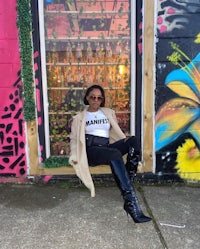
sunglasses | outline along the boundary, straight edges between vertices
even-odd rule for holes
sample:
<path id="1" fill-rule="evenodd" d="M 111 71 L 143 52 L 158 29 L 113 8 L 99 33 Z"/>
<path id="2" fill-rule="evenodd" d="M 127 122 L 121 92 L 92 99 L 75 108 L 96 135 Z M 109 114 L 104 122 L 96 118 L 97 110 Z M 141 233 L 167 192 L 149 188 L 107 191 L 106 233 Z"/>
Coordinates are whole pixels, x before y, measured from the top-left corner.
<path id="1" fill-rule="evenodd" d="M 90 98 L 88 99 L 95 101 L 93 100 L 102 101 L 104 98 L 101 96 L 96 96 L 92 95 L 88 97 Z"/>

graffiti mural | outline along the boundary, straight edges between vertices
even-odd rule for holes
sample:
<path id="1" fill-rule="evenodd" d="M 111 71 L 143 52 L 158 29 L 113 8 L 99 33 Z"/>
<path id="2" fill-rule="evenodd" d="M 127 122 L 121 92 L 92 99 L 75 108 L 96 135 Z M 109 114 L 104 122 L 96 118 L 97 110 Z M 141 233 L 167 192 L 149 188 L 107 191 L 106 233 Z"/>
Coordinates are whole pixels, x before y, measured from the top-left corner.
<path id="1" fill-rule="evenodd" d="M 14 90 L 10 92 L 7 100 L 7 104 L 4 109 L 4 114 L 0 118 L 0 141 L 1 147 L 0 158 L 1 162 L 0 167 L 0 174 L 6 176 L 22 176 L 26 174 L 25 144 L 23 136 L 24 136 L 23 114 L 22 111 L 22 102 L 20 94 L 21 84 L 20 86 L 21 80 L 19 74 L 17 81 L 14 84 Z"/>
<path id="2" fill-rule="evenodd" d="M 156 159 L 156 171 L 161 175 L 169 174 L 177 175 L 178 178 L 200 180 L 200 110 L 199 106 L 200 102 L 200 59 L 199 42 L 200 30 L 196 24 L 200 21 L 199 10 L 200 12 L 200 1 L 172 0 L 174 1 L 159 1 L 158 16 L 158 33 L 159 41 L 157 45 L 157 60 L 156 65 L 157 69 L 156 76 L 157 80 L 156 89 L 156 100 L 155 104 L 156 112 L 156 129 L 155 133 Z M 165 49 L 161 49 L 164 45 Z"/>
<path id="3" fill-rule="evenodd" d="M 32 21 L 33 33 L 32 33 L 34 52 L 34 65 L 35 77 L 34 77 L 36 92 L 36 96 L 37 116 L 38 133 L 39 145 L 39 154 L 40 152 L 39 158 L 39 162 L 42 163 L 46 158 L 45 142 L 45 138 L 44 133 L 45 135 L 44 126 L 44 113 L 43 100 L 42 79 L 41 65 L 40 46 L 39 28 L 38 23 L 38 2 L 33 0 L 31 0 Z"/>
<path id="4" fill-rule="evenodd" d="M 25 145 L 24 124 L 23 110 L 22 89 L 22 83 L 19 69 L 20 65 L 18 38 L 16 23 L 16 1 L 10 0 L 9 4 L 4 1 L 0 1 L 0 10 L 4 18 L 1 18 L 0 32 L 1 44 L 1 71 L 0 84 L 1 88 L 0 93 L 0 164 L 0 176 L 8 177 L 12 176 L 25 179 L 27 171 Z M 4 181 L 2 177 L 0 181 Z"/>
<path id="5" fill-rule="evenodd" d="M 135 109 L 136 113 L 135 118 L 135 133 L 139 140 L 139 143 L 141 147 L 141 121 L 142 119 L 141 115 L 141 111 L 142 85 L 142 26 L 143 28 L 142 19 L 142 1 L 140 0 L 141 1 L 136 1 L 136 40 L 137 44 L 136 55 L 136 81 L 137 83 L 135 88 L 136 90 L 136 96 Z"/>

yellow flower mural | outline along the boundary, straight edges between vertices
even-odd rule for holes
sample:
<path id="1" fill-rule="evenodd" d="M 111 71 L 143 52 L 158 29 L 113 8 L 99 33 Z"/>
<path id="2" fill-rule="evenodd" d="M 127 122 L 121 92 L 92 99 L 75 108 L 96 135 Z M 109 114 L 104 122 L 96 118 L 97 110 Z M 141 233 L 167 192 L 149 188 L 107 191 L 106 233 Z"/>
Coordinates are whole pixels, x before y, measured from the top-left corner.
<path id="1" fill-rule="evenodd" d="M 200 44 L 200 32 L 199 35 L 198 33 L 194 42 L 198 44 L 199 42 Z"/>
<path id="2" fill-rule="evenodd" d="M 177 157 L 176 161 L 177 163 L 175 167 L 180 176 L 184 179 L 190 179 L 199 180 L 200 178 L 200 152 L 195 144 L 193 139 L 186 139 L 185 143 L 181 146 L 178 147 L 177 152 Z"/>
<path id="3" fill-rule="evenodd" d="M 179 96 L 168 101 L 161 106 L 156 115 L 156 152 L 178 139 L 181 135 L 189 133 L 194 140 L 188 140 L 181 146 L 177 150 L 177 164 L 175 167 L 182 178 L 187 179 L 196 179 L 200 180 L 200 159 L 199 155 L 200 135 L 200 52 L 192 61 L 179 49 L 178 45 L 171 43 L 171 45 L 175 52 L 166 58 L 171 62 L 181 68 L 173 71 L 168 75 L 165 81 L 166 86 L 168 87 Z M 187 60 L 191 63 L 186 64 Z"/>

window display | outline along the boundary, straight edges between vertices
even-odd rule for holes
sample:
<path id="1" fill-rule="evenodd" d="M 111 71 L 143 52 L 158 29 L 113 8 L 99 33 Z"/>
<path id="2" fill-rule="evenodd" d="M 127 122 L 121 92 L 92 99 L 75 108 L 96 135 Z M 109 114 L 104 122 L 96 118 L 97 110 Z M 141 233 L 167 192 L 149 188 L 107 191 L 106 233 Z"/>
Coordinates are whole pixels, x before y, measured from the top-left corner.
<path id="1" fill-rule="evenodd" d="M 50 137 L 51 155 L 61 155 L 69 153 L 69 140 L 70 124 L 72 116 L 84 108 L 83 103 L 84 90 L 89 86 L 93 84 L 99 84 L 104 87 L 106 95 L 106 106 L 115 109 L 120 126 L 125 133 L 129 135 L 130 107 L 130 86 L 131 82 L 130 75 L 130 2 L 125 0 L 110 0 L 106 1 L 100 0 L 56 0 L 44 0 L 44 7 L 45 44 L 46 54 L 46 64 L 49 110 L 49 123 Z"/>

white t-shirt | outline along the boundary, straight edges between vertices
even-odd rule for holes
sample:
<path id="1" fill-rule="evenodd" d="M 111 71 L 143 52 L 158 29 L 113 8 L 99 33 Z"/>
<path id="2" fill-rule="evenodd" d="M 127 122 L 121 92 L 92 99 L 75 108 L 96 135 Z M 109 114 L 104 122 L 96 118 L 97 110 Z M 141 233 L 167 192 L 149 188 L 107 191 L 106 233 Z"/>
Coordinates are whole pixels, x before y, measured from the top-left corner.
<path id="1" fill-rule="evenodd" d="M 104 137 L 109 138 L 110 123 L 109 120 L 101 110 L 96 111 L 98 112 L 88 112 L 87 110 L 86 117 L 86 126 L 85 130 L 86 134 L 90 134 L 91 135 Z"/>

